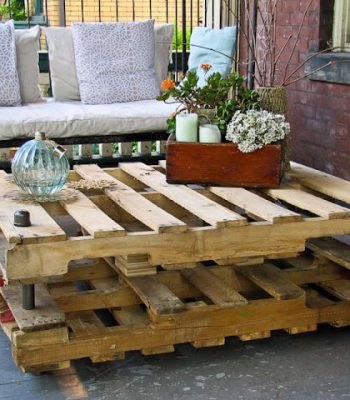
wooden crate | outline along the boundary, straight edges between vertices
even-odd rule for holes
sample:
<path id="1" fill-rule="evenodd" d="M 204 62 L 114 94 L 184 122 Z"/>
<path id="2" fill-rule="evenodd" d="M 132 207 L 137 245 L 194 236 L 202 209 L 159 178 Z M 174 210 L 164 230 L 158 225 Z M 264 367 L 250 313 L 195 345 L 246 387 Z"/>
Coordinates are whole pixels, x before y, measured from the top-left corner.
<path id="1" fill-rule="evenodd" d="M 164 172 L 165 162 L 159 166 L 151 167 L 141 163 L 123 163 L 117 168 L 103 170 L 95 165 L 78 165 L 70 175 L 70 180 L 89 179 L 109 179 L 114 186 L 96 191 L 76 191 L 75 198 L 45 203 L 25 203 L 9 197 L 17 187 L 0 170 L 0 229 L 0 267 L 7 283 L 14 284 L 20 282 L 41 282 L 49 277 L 67 273 L 69 261 L 87 258 L 115 257 L 116 263 L 126 276 L 155 275 L 159 264 L 166 269 L 192 268 L 198 261 L 215 260 L 219 263 L 248 259 L 269 257 L 282 258 L 304 251 L 306 239 L 350 233 L 350 209 L 340 202 L 350 204 L 350 183 L 301 165 L 293 164 L 289 176 L 291 180 L 277 189 L 260 189 L 255 191 L 239 188 L 215 187 L 192 187 L 168 184 Z M 28 228 L 13 227 L 13 211 L 24 208 L 30 211 L 32 226 Z"/>
<path id="2" fill-rule="evenodd" d="M 160 270 L 156 276 L 127 277 L 116 267 L 112 259 L 87 260 L 71 263 L 67 273 L 60 278 L 51 278 L 46 285 L 37 285 L 37 292 L 41 307 L 30 311 L 23 311 L 18 297 L 18 289 L 14 286 L 3 287 L 1 291 L 2 310 L 8 304 L 15 318 L 15 322 L 4 322 L 0 325 L 11 341 L 14 362 L 25 371 L 37 372 L 68 367 L 71 360 L 88 357 L 94 362 L 122 359 L 127 351 L 138 350 L 144 355 L 172 352 L 177 344 L 190 342 L 195 348 L 224 345 L 226 337 L 235 336 L 244 341 L 271 337 L 271 331 L 282 329 L 292 334 L 315 331 L 319 323 L 328 323 L 337 327 L 350 325 L 350 271 L 343 265 L 350 266 L 349 246 L 330 238 L 309 241 L 307 246 L 314 250 L 296 258 L 270 261 L 248 266 L 241 264 L 222 265 L 198 263 L 195 268 L 172 271 Z"/>
<path id="3" fill-rule="evenodd" d="M 251 187 L 268 187 L 270 188 L 279 186 L 282 174 L 282 152 L 280 144 L 271 144 L 251 153 L 242 153 L 235 144 L 231 143 L 208 144 L 206 143 L 187 143 L 170 140 L 167 142 L 166 157 L 167 161 L 166 174 L 166 179 L 168 183 L 199 184 L 206 184 L 224 186 Z"/>

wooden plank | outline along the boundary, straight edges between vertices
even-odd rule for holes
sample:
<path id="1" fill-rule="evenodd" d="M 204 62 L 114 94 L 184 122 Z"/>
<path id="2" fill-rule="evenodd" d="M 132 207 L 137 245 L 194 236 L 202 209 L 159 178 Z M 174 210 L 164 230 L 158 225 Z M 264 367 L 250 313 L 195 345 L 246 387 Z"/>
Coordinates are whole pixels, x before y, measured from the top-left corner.
<path id="1" fill-rule="evenodd" d="M 79 155 L 84 158 L 92 158 L 93 151 L 92 150 L 92 144 L 83 144 L 79 145 Z"/>
<path id="2" fill-rule="evenodd" d="M 1 202 L 0 213 L 0 227 L 4 235 L 9 243 L 37 243 L 66 240 L 66 234 L 44 209 L 40 203 L 30 202 L 23 202 L 7 197 L 14 191 L 19 190 L 16 184 L 6 180 L 6 175 L 3 171 L 0 177 L 0 198 Z M 13 225 L 14 213 L 19 210 L 26 210 L 30 212 L 30 217 L 32 225 L 29 227 L 16 227 Z"/>
<path id="3" fill-rule="evenodd" d="M 94 238 L 103 237 L 122 236 L 126 234 L 125 229 L 108 216 L 93 203 L 89 198 L 79 191 L 76 191 L 77 198 L 76 196 L 73 201 L 67 200 L 59 202 L 67 212 Z"/>
<path id="4" fill-rule="evenodd" d="M 97 316 L 93 311 L 86 311 L 67 315 L 67 322 L 72 331 L 76 333 L 85 333 L 91 336 L 95 331 L 99 331 L 100 329 L 105 327 L 101 320 Z M 125 352 L 116 352 L 112 354 L 101 354 L 97 351 L 93 351 L 89 358 L 94 363 L 104 362 L 108 361 L 121 360 L 125 358 Z"/>
<path id="5" fill-rule="evenodd" d="M 115 264 L 120 271 L 126 276 L 130 277 L 135 276 L 156 275 L 157 271 L 157 267 L 149 263 L 148 258 L 148 254 L 144 255 L 140 255 L 120 256 L 115 256 Z"/>
<path id="6" fill-rule="evenodd" d="M 141 350 L 141 353 L 145 356 L 155 355 L 160 354 L 171 353 L 175 351 L 175 347 L 172 345 L 167 345 L 165 346 L 158 346 L 149 348 L 145 348 Z"/>
<path id="7" fill-rule="evenodd" d="M 11 149 L 9 148 L 1 148 L 0 151 L 0 161 L 4 162 L 12 160 L 11 159 Z"/>
<path id="8" fill-rule="evenodd" d="M 223 227 L 241 225 L 246 225 L 248 221 L 244 217 L 220 205 L 189 188 L 183 185 L 175 185 L 166 183 L 165 175 L 151 167 L 141 163 L 119 163 L 121 169 L 142 182 L 165 196 L 177 204 L 186 209 L 211 225 L 218 227 Z"/>
<path id="9" fill-rule="evenodd" d="M 287 209 L 277 205 L 265 199 L 254 193 L 242 188 L 211 187 L 208 189 L 216 195 L 252 214 L 272 223 L 279 223 L 295 221 L 300 221 L 301 217 L 300 215 Z"/>
<path id="10" fill-rule="evenodd" d="M 166 151 L 166 143 L 168 143 L 164 140 L 159 140 L 161 141 L 156 141 L 156 149 L 157 153 L 162 154 L 164 154 Z M 164 159 L 163 161 L 165 161 Z"/>
<path id="11" fill-rule="evenodd" d="M 329 238 L 321 238 L 311 239 L 307 240 L 306 245 L 309 249 L 348 269 L 350 269 L 350 246 L 340 241 L 333 238 Z"/>
<path id="12" fill-rule="evenodd" d="M 278 300 L 283 300 L 303 297 L 306 293 L 299 287 L 285 278 L 278 268 L 270 264 L 263 264 L 261 265 L 257 265 L 241 267 L 235 267 L 240 273 Z"/>
<path id="13" fill-rule="evenodd" d="M 137 151 L 139 155 L 150 155 L 152 151 L 152 142 L 150 141 L 139 141 L 141 142 L 137 142 Z"/>
<path id="14" fill-rule="evenodd" d="M 127 142 L 123 143 L 118 143 L 118 151 L 120 156 L 131 156 L 132 154 L 132 143 L 130 142 Z"/>
<path id="15" fill-rule="evenodd" d="M 214 303 L 222 307 L 242 306 L 249 302 L 235 290 L 224 282 L 226 281 L 220 279 L 203 266 L 200 266 L 196 268 L 187 270 L 182 270 L 181 273 L 190 283 L 198 289 Z"/>
<path id="16" fill-rule="evenodd" d="M 133 278 L 125 278 L 128 284 L 142 300 L 150 312 L 151 316 L 156 316 L 163 314 L 174 313 L 183 311 L 185 308 L 185 304 L 166 286 L 152 277 L 137 277 Z"/>
<path id="17" fill-rule="evenodd" d="M 144 325 L 149 323 L 146 312 L 144 310 L 140 305 L 130 306 L 124 307 L 120 309 L 116 309 L 112 310 L 112 313 L 117 322 L 121 325 L 131 326 L 138 325 Z"/>
<path id="18" fill-rule="evenodd" d="M 244 153 L 239 150 L 236 144 L 230 143 L 188 143 L 169 140 L 167 146 L 167 169 L 166 171 L 167 181 L 173 183 L 185 183 L 206 184 L 214 186 L 247 187 L 276 187 L 280 184 L 281 174 L 281 144 L 271 144 L 267 145 L 262 148 L 250 153 Z"/>
<path id="19" fill-rule="evenodd" d="M 323 199 L 315 196 L 305 191 L 297 189 L 289 185 L 285 185 L 278 189 L 270 189 L 264 190 L 268 195 L 276 199 L 282 200 L 303 210 L 306 210 L 315 214 L 329 219 L 344 218 L 350 218 L 350 209 L 343 207 Z"/>
<path id="20" fill-rule="evenodd" d="M 317 309 L 307 309 L 300 299 L 287 300 L 282 302 L 271 299 L 260 301 L 253 301 L 247 307 L 244 314 L 240 308 L 229 308 L 219 309 L 215 306 L 206 316 L 204 320 L 201 312 L 202 325 L 198 325 L 199 320 L 192 321 L 197 324 L 190 328 L 189 319 L 180 322 L 176 327 L 171 325 L 157 329 L 153 326 L 131 328 L 119 326 L 108 328 L 89 336 L 85 335 L 72 334 L 69 344 L 65 345 L 51 345 L 40 348 L 32 348 L 25 351 L 18 351 L 15 355 L 16 362 L 21 365 L 35 365 L 68 359 L 76 359 L 90 356 L 92 350 L 104 354 L 115 351 L 121 351 L 136 350 L 148 347 L 171 345 L 205 339 L 217 338 L 219 330 L 221 337 L 236 336 L 279 329 L 286 329 L 291 326 L 303 326 L 337 320 L 345 319 L 350 311 L 350 303 L 343 302 L 336 305 Z M 182 313 L 172 315 L 172 318 L 180 317 Z M 193 318 L 192 312 L 187 318 Z"/>
<path id="21" fill-rule="evenodd" d="M 270 338 L 271 336 L 271 331 L 269 330 L 263 330 L 265 331 L 252 332 L 240 335 L 239 334 L 239 339 L 242 341 L 249 341 L 253 340 Z"/>
<path id="22" fill-rule="evenodd" d="M 342 300 L 350 301 L 350 281 L 348 280 L 335 280 L 331 281 L 323 282 L 316 284 L 331 294 L 338 298 Z"/>
<path id="23" fill-rule="evenodd" d="M 2 287 L 0 290 L 9 307 L 13 314 L 20 329 L 25 332 L 63 325 L 65 321 L 65 313 L 58 308 L 46 288 L 41 284 L 37 284 L 35 288 L 35 298 L 36 308 L 32 310 L 24 310 L 22 307 L 21 290 L 16 286 L 10 286 Z"/>
<path id="24" fill-rule="evenodd" d="M 101 143 L 103 144 L 99 144 L 99 152 L 100 156 L 105 157 L 112 157 L 113 155 L 114 147 L 113 143 Z"/>
<path id="25" fill-rule="evenodd" d="M 67 343 L 69 340 L 69 333 L 67 327 L 59 327 L 57 328 L 53 328 L 42 330 L 30 332 L 17 331 L 13 332 L 11 341 L 15 346 L 19 347 L 40 346 L 44 346 L 49 344 L 60 343 Z"/>
<path id="26" fill-rule="evenodd" d="M 310 325 L 303 326 L 299 326 L 291 327 L 286 329 L 286 332 L 292 335 L 303 333 L 316 331 L 317 329 L 317 324 L 312 324 Z"/>
<path id="27" fill-rule="evenodd" d="M 350 204 L 350 182 L 345 180 L 317 170 L 291 161 L 291 170 L 287 172 L 287 176 L 292 179 L 296 180 L 303 185 L 318 192 L 345 202 Z"/>
<path id="28" fill-rule="evenodd" d="M 225 337 L 220 337 L 222 338 L 214 338 L 197 340 L 192 342 L 191 343 L 192 346 L 197 349 L 211 347 L 221 346 L 225 344 Z"/>
<path id="29" fill-rule="evenodd" d="M 158 207 L 125 184 L 108 174 L 96 165 L 76 165 L 74 168 L 84 179 L 93 179 L 97 180 L 102 179 L 111 181 L 114 185 L 113 188 L 105 189 L 106 195 L 137 219 L 158 233 L 169 232 L 183 232 L 187 230 L 186 224 Z"/>

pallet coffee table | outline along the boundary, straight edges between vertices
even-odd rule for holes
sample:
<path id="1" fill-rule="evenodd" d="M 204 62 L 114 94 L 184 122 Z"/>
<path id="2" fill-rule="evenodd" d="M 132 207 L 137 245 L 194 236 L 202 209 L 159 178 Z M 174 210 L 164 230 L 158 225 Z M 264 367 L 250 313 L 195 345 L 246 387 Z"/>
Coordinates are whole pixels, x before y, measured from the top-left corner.
<path id="1" fill-rule="evenodd" d="M 287 182 L 278 189 L 250 190 L 239 188 L 201 187 L 166 184 L 163 164 L 151 167 L 141 163 L 123 163 L 117 168 L 103 170 L 95 165 L 78 165 L 70 174 L 69 181 L 90 180 L 105 182 L 105 188 L 74 191 L 72 197 L 44 203 L 25 202 L 14 198 L 13 193 L 16 188 L 4 172 L 0 172 L 0 266 L 6 286 L 1 288 L 0 306 L 3 311 L 10 308 L 15 321 L 2 318 L 1 326 L 12 343 L 14 360 L 24 371 L 41 371 L 67 367 L 71 360 L 88 357 L 94 362 L 123 358 L 125 351 L 140 350 L 146 355 L 173 351 L 176 344 L 189 342 L 196 348 L 224 344 L 226 336 L 238 336 L 242 341 L 268 337 L 272 330 L 284 329 L 293 334 L 317 329 L 317 324 L 326 322 L 338 326 L 350 325 L 350 251 L 345 238 L 333 236 L 350 234 L 350 183 L 293 162 Z M 36 304 L 33 310 L 23 310 L 20 285 L 35 284 Z M 30 212 L 32 226 L 19 228 L 13 225 L 14 211 L 24 209 Z M 108 314 L 108 325 L 100 313 Z"/>

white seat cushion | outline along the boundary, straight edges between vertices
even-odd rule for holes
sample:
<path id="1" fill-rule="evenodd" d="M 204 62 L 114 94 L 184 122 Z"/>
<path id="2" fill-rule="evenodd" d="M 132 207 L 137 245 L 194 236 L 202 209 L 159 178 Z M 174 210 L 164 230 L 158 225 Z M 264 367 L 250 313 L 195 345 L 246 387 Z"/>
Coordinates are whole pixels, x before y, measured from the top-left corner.
<path id="1" fill-rule="evenodd" d="M 56 138 L 65 137 L 111 135 L 137 133 L 166 130 L 167 126 L 166 121 L 172 112 L 176 110 L 179 104 L 168 104 L 155 100 L 147 100 L 125 103 L 120 103 L 104 105 L 85 105 L 78 101 L 54 101 L 50 99 L 44 102 L 27 104 L 20 107 L 1 107 L 0 114 L 0 140 L 6 140 L 24 137 L 33 137 L 36 131 L 46 132 L 47 137 Z"/>

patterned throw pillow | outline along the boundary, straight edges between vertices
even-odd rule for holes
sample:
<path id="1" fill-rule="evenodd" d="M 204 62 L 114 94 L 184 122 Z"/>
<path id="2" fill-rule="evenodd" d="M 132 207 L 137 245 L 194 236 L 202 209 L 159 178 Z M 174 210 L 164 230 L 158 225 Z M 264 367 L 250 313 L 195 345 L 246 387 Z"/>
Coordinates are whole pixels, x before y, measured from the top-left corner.
<path id="1" fill-rule="evenodd" d="M 19 105 L 21 102 L 19 80 L 16 67 L 16 50 L 14 24 L 12 20 L 7 22 L 0 24 L 0 106 L 10 106 Z"/>
<path id="2" fill-rule="evenodd" d="M 100 23 L 73 23 L 72 28 L 76 65 L 82 103 L 88 104 L 106 104 L 151 99 L 155 99 L 159 92 L 155 76 L 154 63 L 155 44 L 154 35 L 154 20 L 140 22 Z"/>

